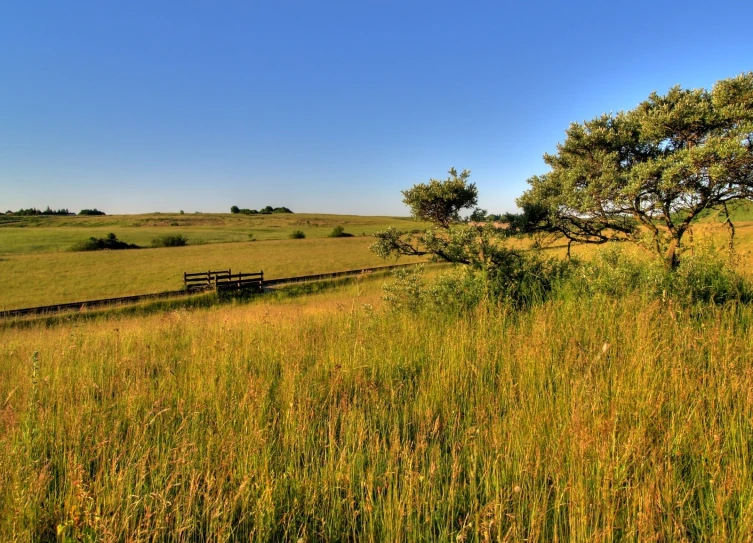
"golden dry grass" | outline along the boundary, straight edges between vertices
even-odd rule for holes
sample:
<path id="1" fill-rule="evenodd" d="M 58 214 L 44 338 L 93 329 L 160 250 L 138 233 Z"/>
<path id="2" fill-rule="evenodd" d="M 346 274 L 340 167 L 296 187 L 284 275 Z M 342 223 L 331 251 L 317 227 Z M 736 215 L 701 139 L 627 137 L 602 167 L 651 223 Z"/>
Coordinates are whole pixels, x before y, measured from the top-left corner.
<path id="1" fill-rule="evenodd" d="M 58 530 L 70 540 L 133 541 L 618 541 L 749 541 L 753 528 L 753 394 L 753 309 L 741 306 L 683 308 L 639 298 L 559 300 L 516 313 L 502 307 L 483 307 L 469 315 L 394 314 L 377 309 L 376 284 L 366 282 L 322 297 L 188 311 L 180 310 L 141 318 L 115 317 L 48 327 L 0 330 L 0 537 L 4 540 L 54 540 Z"/>

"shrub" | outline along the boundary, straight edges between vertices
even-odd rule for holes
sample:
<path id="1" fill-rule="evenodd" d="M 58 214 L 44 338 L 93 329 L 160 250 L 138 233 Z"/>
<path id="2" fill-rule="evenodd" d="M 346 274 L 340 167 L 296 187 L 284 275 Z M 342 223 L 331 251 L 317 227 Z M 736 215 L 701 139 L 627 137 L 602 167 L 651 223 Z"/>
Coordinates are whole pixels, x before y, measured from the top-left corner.
<path id="1" fill-rule="evenodd" d="M 730 266 L 728 259 L 710 244 L 699 244 L 692 254 L 685 253 L 676 270 L 669 270 L 657 259 L 647 262 L 639 261 L 625 254 L 621 247 L 615 245 L 600 251 L 592 261 L 581 264 L 566 288 L 578 295 L 601 295 L 617 298 L 628 292 L 638 292 L 649 298 L 660 299 L 671 298 L 683 303 L 703 302 L 722 303 L 733 300 L 748 301 L 753 300 L 753 288 L 747 280 Z"/>
<path id="2" fill-rule="evenodd" d="M 188 242 L 187 238 L 179 234 L 174 235 L 166 235 L 156 238 L 152 242 L 152 247 L 177 247 L 186 246 Z"/>
<path id="3" fill-rule="evenodd" d="M 79 213 L 79 215 L 86 216 L 95 216 L 106 215 L 106 213 L 101 211 L 97 209 L 82 209 Z"/>
<path id="4" fill-rule="evenodd" d="M 453 313 L 465 311 L 476 306 L 485 298 L 486 286 L 481 275 L 468 268 L 460 268 L 448 273 L 442 274 L 432 283 L 428 286 L 424 294 L 424 299 L 428 306 L 436 310 Z"/>
<path id="5" fill-rule="evenodd" d="M 394 279 L 391 283 L 384 283 L 382 287 L 382 299 L 392 310 L 407 310 L 415 312 L 423 305 L 424 299 L 423 265 L 418 265 L 413 269 L 404 268 L 400 268 L 393 270 L 392 275 Z"/>
<path id="6" fill-rule="evenodd" d="M 352 237 L 352 234 L 348 233 L 344 231 L 344 227 L 340 225 L 337 225 L 332 231 L 329 235 L 329 237 L 333 237 L 337 238 L 342 237 Z"/>
<path id="7" fill-rule="evenodd" d="M 290 233 L 289 237 L 292 239 L 304 239 L 306 236 L 304 232 L 300 230 L 295 230 Z"/>
<path id="8" fill-rule="evenodd" d="M 134 249 L 141 248 L 134 244 L 129 244 L 117 239 L 116 234 L 110 233 L 104 238 L 99 238 L 91 237 L 87 240 L 75 244 L 69 249 L 72 251 L 84 251 L 107 250 Z"/>
<path id="9" fill-rule="evenodd" d="M 518 309 L 550 299 L 560 286 L 570 275 L 575 264 L 570 261 L 542 258 L 538 253 L 509 250 L 502 250 L 497 253 L 494 267 L 484 270 L 468 266 L 459 267 L 449 273 L 443 274 L 426 286 L 422 280 L 423 267 L 419 266 L 412 270 L 401 268 L 393 272 L 394 282 L 383 285 L 383 300 L 394 309 L 405 309 L 415 311 L 422 307 L 429 309 L 455 312 L 468 310 L 476 306 L 484 299 L 494 302 L 500 302 Z"/>

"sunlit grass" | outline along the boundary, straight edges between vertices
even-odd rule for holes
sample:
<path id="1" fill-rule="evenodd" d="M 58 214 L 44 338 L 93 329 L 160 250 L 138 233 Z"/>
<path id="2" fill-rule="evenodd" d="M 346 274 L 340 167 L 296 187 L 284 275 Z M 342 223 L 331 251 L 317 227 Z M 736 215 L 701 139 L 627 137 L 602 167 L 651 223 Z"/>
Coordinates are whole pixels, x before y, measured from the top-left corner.
<path id="1" fill-rule="evenodd" d="M 753 310 L 749 307 L 679 307 L 634 297 L 619 300 L 595 299 L 561 300 L 518 313 L 490 306 L 465 316 L 390 314 L 378 308 L 378 283 L 365 281 L 325 295 L 196 310 L 0 331 L 0 539 L 54 540 L 56 531 L 101 540 L 174 540 L 541 541 L 688 540 L 747 541 L 753 531 L 753 395 Z"/>
<path id="2" fill-rule="evenodd" d="M 161 236 L 181 234 L 187 238 L 189 243 L 194 245 L 258 240 L 287 239 L 293 230 L 303 230 L 307 238 L 326 238 L 336 226 L 343 226 L 346 232 L 355 236 L 370 235 L 389 226 L 397 226 L 408 230 L 420 227 L 421 223 L 403 218 L 310 214 L 234 215 L 228 214 L 151 214 L 147 215 L 60 217 L 17 217 L 13 223 L 10 217 L 5 217 L 6 222 L 0 222 L 0 255 L 58 252 L 68 250 L 76 243 L 92 237 L 101 238 L 112 232 L 121 240 L 148 248 L 154 239 Z"/>
<path id="3" fill-rule="evenodd" d="M 374 239 L 360 237 L 267 241 L 122 251 L 103 251 L 80 253 L 61 253 L 14 255 L 0 259 L 0 274 L 3 278 L 3 287 L 0 291 L 0 309 L 6 309 L 173 290 L 183 288 L 183 272 L 230 269 L 234 272 L 253 272 L 263 270 L 267 279 L 385 265 L 389 264 L 370 252 L 368 248 Z M 401 259 L 399 263 L 408 262 L 412 259 Z"/>

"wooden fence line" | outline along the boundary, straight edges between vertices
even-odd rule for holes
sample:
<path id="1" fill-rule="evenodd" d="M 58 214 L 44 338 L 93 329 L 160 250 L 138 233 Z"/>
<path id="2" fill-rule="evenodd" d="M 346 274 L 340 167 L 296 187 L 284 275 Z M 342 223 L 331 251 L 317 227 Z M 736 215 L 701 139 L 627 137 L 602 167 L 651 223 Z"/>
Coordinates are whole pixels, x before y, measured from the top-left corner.
<path id="1" fill-rule="evenodd" d="M 40 314 L 51 314 L 63 311 L 77 310 L 81 311 L 89 309 L 111 305 L 136 303 L 142 301 L 188 296 L 211 290 L 213 286 L 205 284 L 181 290 L 103 299 L 99 299 L 42 306 L 5 310 L 0 310 L 0 318 L 6 318 Z M 258 275 L 257 281 L 261 282 L 262 287 L 277 286 L 281 285 L 338 278 L 363 274 L 416 266 L 417 263 L 382 266 L 327 273 L 267 280 L 263 280 L 263 272 L 259 272 L 247 274 L 232 274 L 233 277 L 240 276 L 244 277 Z M 206 276 L 207 272 L 200 272 L 196 275 L 202 275 Z M 231 276 L 229 269 L 226 276 Z M 234 285 L 228 288 L 236 288 Z"/>

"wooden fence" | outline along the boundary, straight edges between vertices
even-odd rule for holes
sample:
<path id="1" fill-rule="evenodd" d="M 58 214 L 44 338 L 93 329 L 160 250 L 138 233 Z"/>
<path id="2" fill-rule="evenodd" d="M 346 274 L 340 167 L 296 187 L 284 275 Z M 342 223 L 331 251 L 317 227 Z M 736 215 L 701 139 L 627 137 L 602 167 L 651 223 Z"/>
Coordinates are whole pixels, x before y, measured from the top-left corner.
<path id="1" fill-rule="evenodd" d="M 193 273 L 184 272 L 184 284 L 187 290 L 205 290 L 213 287 L 216 291 L 238 290 L 251 290 L 262 291 L 264 286 L 263 271 L 250 273 L 240 273 L 234 274 L 229 270 L 212 271 Z"/>
<path id="2" fill-rule="evenodd" d="M 264 281 L 263 272 L 252 274 L 231 274 L 231 270 L 216 272 L 184 273 L 184 283 L 186 287 L 182 290 L 140 295 L 65 303 L 45 306 L 11 309 L 0 309 L 0 318 L 7 318 L 49 314 L 72 310 L 83 311 L 108 306 L 134 303 L 151 300 L 176 297 L 187 297 L 216 287 L 216 278 L 220 276 L 227 277 L 229 283 L 256 283 L 260 289 L 266 286 L 273 286 L 323 280 L 374 272 L 384 272 L 413 266 L 417 264 L 399 264 L 313 275 L 274 279 Z M 221 279 L 220 284 L 227 282 Z M 235 285 L 228 288 L 237 288 Z"/>

